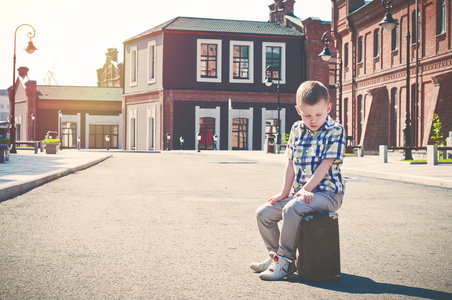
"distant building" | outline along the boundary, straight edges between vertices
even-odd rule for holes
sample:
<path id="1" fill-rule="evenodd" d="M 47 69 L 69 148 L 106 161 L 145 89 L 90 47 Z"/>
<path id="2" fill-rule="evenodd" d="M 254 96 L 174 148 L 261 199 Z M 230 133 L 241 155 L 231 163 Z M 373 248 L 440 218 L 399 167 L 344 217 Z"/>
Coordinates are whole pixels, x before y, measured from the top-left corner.
<path id="1" fill-rule="evenodd" d="M 106 55 L 106 61 L 103 67 L 97 70 L 98 86 L 107 87 L 122 87 L 124 83 L 123 74 L 123 63 L 118 63 L 118 52 L 116 48 L 108 48 Z"/>
<path id="2" fill-rule="evenodd" d="M 63 148 L 76 148 L 78 136 L 80 139 L 82 148 L 106 148 L 105 136 L 110 135 L 110 148 L 121 148 L 122 115 L 121 114 L 122 88 L 114 87 L 93 87 L 36 85 L 36 81 L 28 80 L 28 68 L 21 66 L 16 84 L 16 104 L 15 108 L 16 140 L 43 140 L 48 133 L 54 138 L 60 137 L 60 121 L 61 123 L 61 139 Z M 62 113 L 61 121 L 59 117 L 60 109 Z M 32 121 L 32 113 L 36 118 Z"/>

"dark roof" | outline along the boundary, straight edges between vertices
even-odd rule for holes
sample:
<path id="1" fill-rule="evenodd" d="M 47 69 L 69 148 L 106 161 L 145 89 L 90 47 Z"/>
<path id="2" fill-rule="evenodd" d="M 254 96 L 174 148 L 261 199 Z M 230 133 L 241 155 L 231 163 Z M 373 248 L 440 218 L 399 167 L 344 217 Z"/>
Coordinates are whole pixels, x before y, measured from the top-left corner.
<path id="1" fill-rule="evenodd" d="M 300 37 L 304 34 L 294 29 L 286 26 L 282 24 L 269 22 L 255 21 L 228 20 L 224 19 L 209 19 L 201 18 L 179 17 L 162 24 L 124 41 L 124 43 L 147 36 L 148 35 L 162 31 L 181 31 L 204 32 L 226 33 L 241 34 L 268 35 L 283 36 Z"/>
<path id="2" fill-rule="evenodd" d="M 98 87 L 76 86 L 54 86 L 38 85 L 37 90 L 38 98 L 45 100 L 72 100 L 95 101 L 122 101 L 122 95 L 123 89 L 120 87 Z"/>

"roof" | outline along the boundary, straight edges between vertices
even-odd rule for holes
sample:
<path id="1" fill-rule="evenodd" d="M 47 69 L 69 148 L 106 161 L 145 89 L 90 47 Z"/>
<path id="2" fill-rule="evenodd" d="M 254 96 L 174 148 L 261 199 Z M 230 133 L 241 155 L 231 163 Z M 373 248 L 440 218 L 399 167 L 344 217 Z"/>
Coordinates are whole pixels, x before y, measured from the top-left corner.
<path id="1" fill-rule="evenodd" d="M 46 100 L 71 100 L 94 101 L 122 101 L 122 96 L 123 88 L 119 87 L 98 87 L 76 86 L 57 86 L 37 85 L 37 94 L 39 99 Z"/>
<path id="2" fill-rule="evenodd" d="M 244 34 L 265 35 L 300 37 L 305 35 L 295 29 L 286 26 L 282 24 L 269 22 L 255 21 L 228 20 L 224 19 L 190 18 L 192 17 L 177 17 L 129 39 L 123 42 L 125 43 L 137 39 L 162 31 L 182 31 L 222 33 Z"/>

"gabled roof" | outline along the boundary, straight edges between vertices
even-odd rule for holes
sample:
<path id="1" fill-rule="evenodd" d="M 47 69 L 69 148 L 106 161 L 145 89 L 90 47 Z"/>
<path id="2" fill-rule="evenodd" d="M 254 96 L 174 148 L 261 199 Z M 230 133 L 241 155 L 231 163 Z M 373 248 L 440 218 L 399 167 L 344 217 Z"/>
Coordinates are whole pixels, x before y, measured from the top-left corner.
<path id="1" fill-rule="evenodd" d="M 125 43 L 162 31 L 172 31 L 203 32 L 222 33 L 243 34 L 264 35 L 287 36 L 294 37 L 299 37 L 303 36 L 303 33 L 279 23 L 256 21 L 247 21 L 235 20 L 217 19 L 196 18 L 186 17 L 177 17 L 129 39 L 123 42 Z"/>
<path id="2" fill-rule="evenodd" d="M 70 100 L 93 101 L 116 101 L 121 102 L 123 89 L 120 87 L 102 87 L 72 86 L 55 86 L 37 85 L 37 95 L 39 99 L 46 100 Z"/>

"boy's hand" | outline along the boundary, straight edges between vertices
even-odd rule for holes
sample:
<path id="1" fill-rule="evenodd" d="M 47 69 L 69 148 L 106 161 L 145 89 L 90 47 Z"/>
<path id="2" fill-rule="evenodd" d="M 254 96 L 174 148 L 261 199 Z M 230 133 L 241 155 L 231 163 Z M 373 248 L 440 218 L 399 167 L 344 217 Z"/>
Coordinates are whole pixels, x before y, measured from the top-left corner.
<path id="1" fill-rule="evenodd" d="M 294 198 L 301 197 L 302 197 L 303 201 L 308 204 L 314 199 L 314 194 L 311 192 L 307 191 L 303 188 L 297 192 L 294 196 Z"/>
<path id="2" fill-rule="evenodd" d="M 288 197 L 280 193 L 279 194 L 272 196 L 268 201 L 268 203 L 272 204 L 272 205 L 277 202 L 286 198 Z"/>

